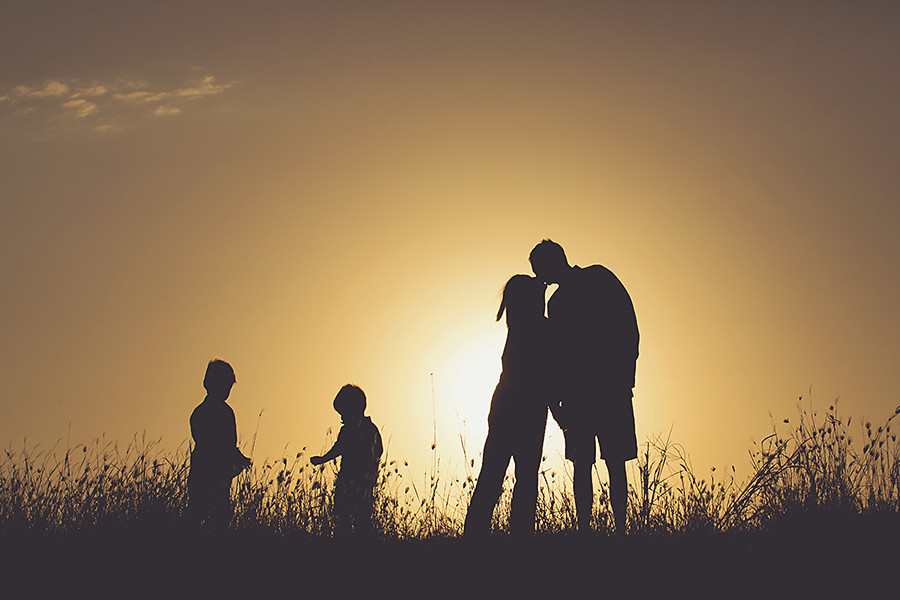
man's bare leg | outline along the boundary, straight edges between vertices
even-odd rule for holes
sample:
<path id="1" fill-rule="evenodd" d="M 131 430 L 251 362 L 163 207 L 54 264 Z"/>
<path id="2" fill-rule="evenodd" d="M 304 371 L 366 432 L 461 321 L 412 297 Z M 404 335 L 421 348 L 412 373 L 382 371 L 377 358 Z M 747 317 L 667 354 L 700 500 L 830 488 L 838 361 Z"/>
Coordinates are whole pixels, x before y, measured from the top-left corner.
<path id="1" fill-rule="evenodd" d="M 588 532 L 591 530 L 592 513 L 593 506 L 592 471 L 593 464 L 579 461 L 575 461 L 574 466 L 573 484 L 575 499 L 577 527 L 579 531 Z"/>
<path id="2" fill-rule="evenodd" d="M 625 461 L 606 461 L 610 484 L 610 499 L 614 516 L 616 532 L 619 536 L 625 534 L 627 506 L 627 479 L 625 465 Z"/>

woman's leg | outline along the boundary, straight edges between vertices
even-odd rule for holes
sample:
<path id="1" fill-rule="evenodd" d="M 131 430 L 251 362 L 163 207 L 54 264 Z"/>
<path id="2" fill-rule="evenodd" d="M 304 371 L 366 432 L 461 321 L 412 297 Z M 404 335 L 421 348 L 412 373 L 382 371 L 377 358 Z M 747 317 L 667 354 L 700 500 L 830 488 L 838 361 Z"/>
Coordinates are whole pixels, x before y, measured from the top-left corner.
<path id="1" fill-rule="evenodd" d="M 547 416 L 547 412 L 545 408 L 542 414 L 534 415 L 529 421 L 523 424 L 526 429 L 520 433 L 513 456 L 515 463 L 515 474 L 516 480 L 513 495 L 510 522 L 511 533 L 518 534 L 533 534 L 535 529 L 535 517 L 538 489 L 539 473 Z"/>
<path id="2" fill-rule="evenodd" d="M 507 435 L 497 431 L 497 428 L 489 428 L 483 452 L 481 469 L 477 481 L 466 515 L 464 527 L 464 535 L 487 535 L 490 531 L 491 520 L 494 508 L 502 490 L 502 482 L 512 454 Z"/>

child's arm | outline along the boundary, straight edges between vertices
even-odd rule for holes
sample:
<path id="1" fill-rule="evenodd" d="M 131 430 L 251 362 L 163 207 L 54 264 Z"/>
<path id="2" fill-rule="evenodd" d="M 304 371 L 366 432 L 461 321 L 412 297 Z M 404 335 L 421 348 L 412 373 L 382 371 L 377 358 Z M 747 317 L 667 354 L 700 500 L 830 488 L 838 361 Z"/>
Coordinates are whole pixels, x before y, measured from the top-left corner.
<path id="1" fill-rule="evenodd" d="M 235 475 L 241 471 L 249 468 L 251 464 L 251 459 L 242 454 L 242 453 L 238 447 L 234 447 L 234 454 L 233 461 L 235 468 Z"/>
<path id="2" fill-rule="evenodd" d="M 233 410 L 229 410 L 230 419 L 228 435 L 229 437 L 229 445 L 233 447 L 232 464 L 232 478 L 245 469 L 249 468 L 251 461 L 248 457 L 244 456 L 237 445 L 236 420 Z"/>
<path id="3" fill-rule="evenodd" d="M 375 442 L 373 450 L 374 458 L 376 459 L 376 463 L 380 459 L 383 453 L 383 444 L 381 435 L 377 428 L 375 428 Z"/>
<path id="4" fill-rule="evenodd" d="M 338 435 L 338 438 L 330 450 L 324 456 L 314 456 L 310 458 L 310 463 L 314 465 L 319 465 L 335 459 L 343 453 L 343 449 L 342 436 L 344 429 L 342 428 Z"/>

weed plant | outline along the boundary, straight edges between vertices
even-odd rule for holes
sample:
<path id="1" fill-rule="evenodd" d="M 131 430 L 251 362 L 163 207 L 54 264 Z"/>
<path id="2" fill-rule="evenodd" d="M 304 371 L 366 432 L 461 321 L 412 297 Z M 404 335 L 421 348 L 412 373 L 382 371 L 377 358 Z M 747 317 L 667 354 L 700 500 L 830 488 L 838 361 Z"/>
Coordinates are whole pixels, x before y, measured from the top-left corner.
<path id="1" fill-rule="evenodd" d="M 683 448 L 666 437 L 646 442 L 632 468 L 629 490 L 629 533 L 637 536 L 706 533 L 762 532 L 824 516 L 846 519 L 875 514 L 896 517 L 900 514 L 900 447 L 891 428 L 900 407 L 880 426 L 857 423 L 858 435 L 851 435 L 851 418 L 842 419 L 835 403 L 821 416 L 801 400 L 796 421 L 773 422 L 773 431 L 750 450 L 751 475 L 744 481 L 737 481 L 734 466 L 723 475 L 713 469 L 707 477 L 698 476 Z M 185 528 L 190 445 L 186 442 L 166 453 L 159 442 L 136 436 L 125 448 L 102 439 L 72 447 L 7 449 L 0 458 L 0 532 L 62 535 L 89 530 L 115 530 L 124 527 Z M 230 530 L 247 533 L 262 532 L 283 537 L 329 538 L 334 532 L 332 508 L 336 464 L 310 465 L 305 450 L 274 461 L 265 460 L 237 477 L 231 488 L 235 511 Z M 375 531 L 382 540 L 438 540 L 458 537 L 476 480 L 474 459 L 466 457 L 464 440 L 461 476 L 443 474 L 435 446 L 431 470 L 418 485 L 406 462 L 387 457 L 382 466 L 376 490 Z M 542 464 L 535 526 L 540 534 L 563 534 L 573 531 L 575 520 L 570 468 L 559 473 Z M 613 522 L 606 483 L 597 475 L 593 522 L 595 530 L 610 534 Z M 508 475 L 493 519 L 495 532 L 507 532 L 513 479 Z"/>

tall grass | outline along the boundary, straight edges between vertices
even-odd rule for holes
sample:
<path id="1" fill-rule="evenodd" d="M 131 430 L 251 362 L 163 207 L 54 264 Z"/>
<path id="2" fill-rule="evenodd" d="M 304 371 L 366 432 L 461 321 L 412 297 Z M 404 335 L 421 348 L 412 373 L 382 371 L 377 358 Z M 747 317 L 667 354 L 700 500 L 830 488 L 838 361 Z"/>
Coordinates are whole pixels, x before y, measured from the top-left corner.
<path id="1" fill-rule="evenodd" d="M 900 513 L 900 449 L 890 425 L 900 412 L 900 406 L 877 428 L 867 421 L 860 436 L 863 442 L 855 442 L 850 430 L 852 419 L 843 420 L 833 403 L 822 417 L 810 405 L 804 406 L 801 397 L 796 423 L 785 418 L 781 424 L 773 424 L 773 431 L 750 451 L 751 476 L 743 482 L 736 481 L 734 468 L 717 478 L 714 468 L 708 479 L 697 477 L 683 448 L 667 440 L 648 442 L 636 465 L 637 477 L 632 478 L 629 508 L 632 529 L 645 532 L 736 531 L 765 530 L 793 519 L 801 519 L 810 515 L 855 516 L 877 513 Z"/>
<path id="2" fill-rule="evenodd" d="M 900 448 L 891 427 L 900 407 L 879 426 L 857 422 L 858 436 L 851 433 L 852 418 L 842 419 L 834 403 L 822 416 L 801 402 L 796 420 L 773 423 L 773 431 L 750 451 L 751 476 L 738 482 L 734 466 L 724 474 L 714 471 L 699 477 L 682 447 L 665 437 L 645 442 L 630 475 L 628 528 L 631 534 L 764 531 L 812 515 L 900 514 Z M 125 448 L 102 439 L 72 447 L 7 449 L 0 460 L 0 531 L 58 534 L 126 526 L 186 527 L 187 481 L 190 447 L 187 441 L 171 451 L 162 450 L 160 442 L 136 436 Z M 306 450 L 259 464 L 237 477 L 231 489 L 235 508 L 231 529 L 238 531 L 264 531 L 286 536 L 330 537 L 334 530 L 332 507 L 336 464 L 310 466 Z M 473 473 L 476 461 L 466 456 L 463 442 L 462 474 L 443 474 L 435 448 L 431 469 L 419 484 L 406 462 L 387 457 L 382 467 L 376 491 L 375 527 L 380 537 L 388 539 L 437 539 L 458 537 L 476 479 Z M 542 465 L 536 519 L 537 531 L 550 535 L 573 530 L 575 521 L 570 469 L 559 473 Z M 598 473 L 593 523 L 600 533 L 613 530 L 607 487 Z M 509 476 L 494 515 L 494 530 L 507 531 L 513 480 Z"/>
<path id="3" fill-rule="evenodd" d="M 0 460 L 0 526 L 3 532 L 31 531 L 41 533 L 68 533 L 93 528 L 138 523 L 152 524 L 171 523 L 180 518 L 185 506 L 189 451 L 186 442 L 166 454 L 157 442 L 136 436 L 122 451 L 117 443 L 98 439 L 88 444 L 67 448 L 61 456 L 58 445 L 48 449 L 36 446 L 18 451 L 7 449 Z"/>

